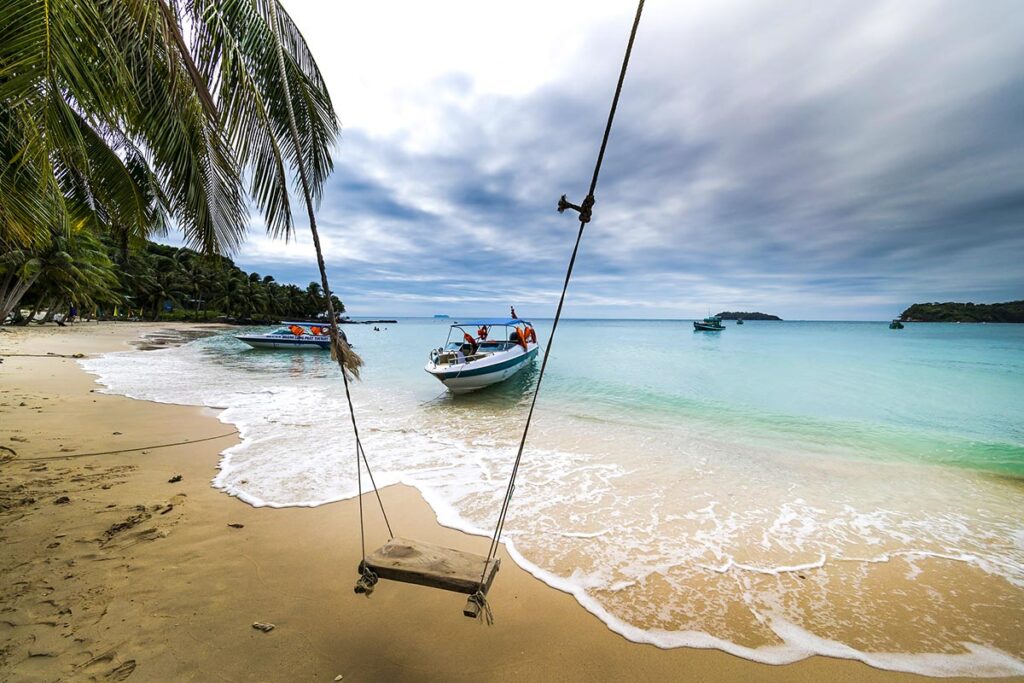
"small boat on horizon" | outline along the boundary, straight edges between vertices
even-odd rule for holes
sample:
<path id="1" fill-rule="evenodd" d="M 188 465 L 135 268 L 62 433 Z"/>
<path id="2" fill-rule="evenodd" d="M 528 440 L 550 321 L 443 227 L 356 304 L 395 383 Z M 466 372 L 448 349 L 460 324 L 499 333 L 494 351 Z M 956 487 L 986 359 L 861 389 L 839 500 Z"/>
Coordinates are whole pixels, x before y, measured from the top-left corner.
<path id="1" fill-rule="evenodd" d="M 742 318 L 738 318 L 736 322 L 737 325 L 741 325 L 744 324 L 744 320 Z"/>
<path id="2" fill-rule="evenodd" d="M 256 349 L 330 350 L 329 324 L 325 323 L 291 322 L 283 322 L 282 327 L 266 334 L 241 335 L 233 335 L 239 340 Z"/>
<path id="3" fill-rule="evenodd" d="M 904 329 L 904 324 L 898 319 L 893 319 L 889 325 L 889 329 Z"/>
<path id="4" fill-rule="evenodd" d="M 703 319 L 703 321 L 695 321 L 693 323 L 695 331 L 721 331 L 726 328 L 722 325 L 722 319 L 717 316 L 710 316 Z"/>
<path id="5" fill-rule="evenodd" d="M 439 380 L 453 393 L 465 393 L 477 390 L 508 379 L 528 365 L 538 354 L 537 336 L 531 322 L 515 318 L 502 319 L 481 319 L 452 323 L 445 345 L 431 351 L 425 370 Z M 492 337 L 492 328 L 501 328 L 505 339 Z"/>

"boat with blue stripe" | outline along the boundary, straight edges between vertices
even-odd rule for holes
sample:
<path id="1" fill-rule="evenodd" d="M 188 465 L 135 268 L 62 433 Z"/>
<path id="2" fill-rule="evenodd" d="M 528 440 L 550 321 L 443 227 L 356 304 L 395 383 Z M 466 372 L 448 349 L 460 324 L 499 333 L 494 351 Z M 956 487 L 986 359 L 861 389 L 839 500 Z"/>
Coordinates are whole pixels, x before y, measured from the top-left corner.
<path id="1" fill-rule="evenodd" d="M 487 318 L 454 322 L 450 327 L 445 345 L 431 351 L 429 359 L 424 369 L 439 380 L 453 393 L 467 393 L 504 381 L 520 371 L 536 358 L 539 348 L 534 327 L 529 321 L 516 318 Z"/>
<path id="2" fill-rule="evenodd" d="M 282 327 L 266 334 L 243 335 L 235 335 L 235 338 L 254 348 L 263 349 L 320 350 L 330 350 L 329 323 L 291 322 L 282 322 Z"/>

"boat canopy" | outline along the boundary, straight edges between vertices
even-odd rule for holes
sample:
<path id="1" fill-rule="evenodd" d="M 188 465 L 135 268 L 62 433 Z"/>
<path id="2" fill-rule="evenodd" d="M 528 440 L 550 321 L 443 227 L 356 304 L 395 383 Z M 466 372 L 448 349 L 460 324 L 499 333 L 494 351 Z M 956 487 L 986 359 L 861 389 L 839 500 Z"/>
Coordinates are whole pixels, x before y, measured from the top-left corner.
<path id="1" fill-rule="evenodd" d="M 531 322 L 522 319 L 514 318 L 480 318 L 460 321 L 453 323 L 450 327 L 473 326 L 514 326 L 520 324 L 532 326 Z"/>

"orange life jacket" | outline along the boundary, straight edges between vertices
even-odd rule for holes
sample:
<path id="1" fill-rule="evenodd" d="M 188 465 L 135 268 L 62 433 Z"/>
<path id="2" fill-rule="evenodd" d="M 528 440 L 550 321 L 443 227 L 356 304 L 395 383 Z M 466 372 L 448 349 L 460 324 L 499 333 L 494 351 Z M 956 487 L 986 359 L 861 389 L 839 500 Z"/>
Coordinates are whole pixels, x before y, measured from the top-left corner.
<path id="1" fill-rule="evenodd" d="M 527 341 L 531 342 L 536 343 L 537 339 L 535 331 L 533 327 L 528 327 L 526 330 Z"/>
<path id="2" fill-rule="evenodd" d="M 474 347 L 476 346 L 476 341 L 472 336 L 467 333 L 464 333 L 464 340 L 469 344 Z"/>
<path id="3" fill-rule="evenodd" d="M 517 338 L 514 340 L 522 346 L 524 350 L 527 349 L 527 343 L 525 335 L 525 331 L 521 328 L 517 326 L 515 329 Z"/>
<path id="4" fill-rule="evenodd" d="M 291 325 L 288 329 L 296 336 L 302 336 L 304 332 L 302 328 L 296 325 Z"/>
<path id="5" fill-rule="evenodd" d="M 321 328 L 317 326 L 314 326 L 310 328 L 313 335 L 317 335 L 318 336 L 322 334 L 322 332 Z"/>

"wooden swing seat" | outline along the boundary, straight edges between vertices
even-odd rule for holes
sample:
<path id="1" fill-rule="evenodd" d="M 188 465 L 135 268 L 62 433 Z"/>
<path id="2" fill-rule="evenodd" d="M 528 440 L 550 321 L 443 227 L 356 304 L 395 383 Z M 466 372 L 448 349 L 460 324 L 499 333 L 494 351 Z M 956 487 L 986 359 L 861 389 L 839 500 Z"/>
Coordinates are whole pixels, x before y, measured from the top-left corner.
<path id="1" fill-rule="evenodd" d="M 398 581 L 472 595 L 480 591 L 486 596 L 501 562 L 496 558 L 488 562 L 484 556 L 413 540 L 395 538 L 365 557 L 365 566 L 382 579 Z M 481 607 L 471 598 L 463 611 L 466 616 L 476 617 Z"/>

